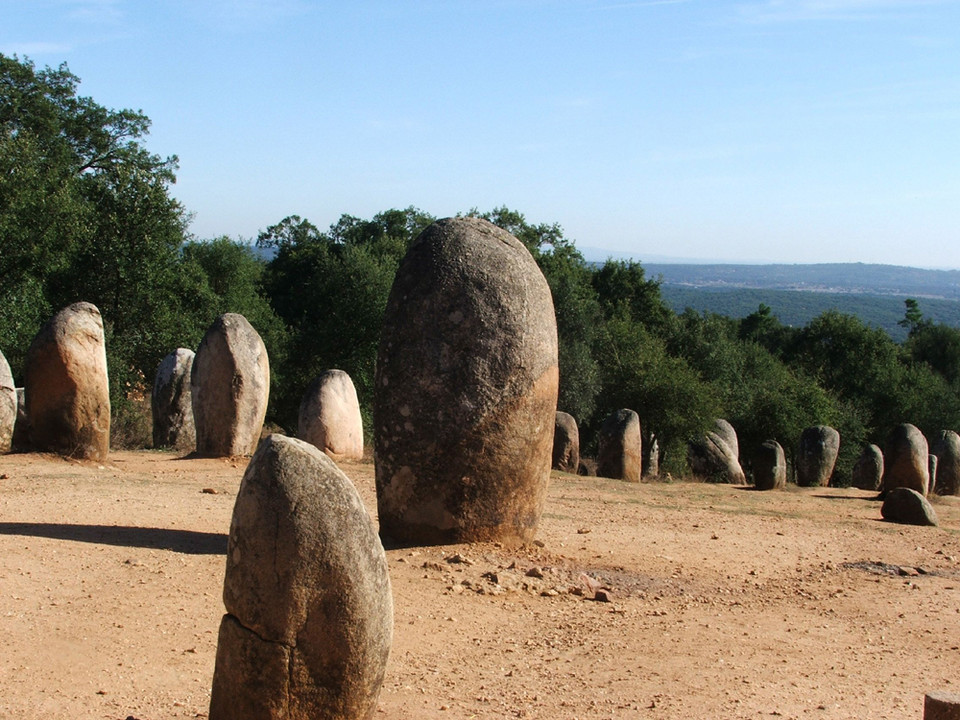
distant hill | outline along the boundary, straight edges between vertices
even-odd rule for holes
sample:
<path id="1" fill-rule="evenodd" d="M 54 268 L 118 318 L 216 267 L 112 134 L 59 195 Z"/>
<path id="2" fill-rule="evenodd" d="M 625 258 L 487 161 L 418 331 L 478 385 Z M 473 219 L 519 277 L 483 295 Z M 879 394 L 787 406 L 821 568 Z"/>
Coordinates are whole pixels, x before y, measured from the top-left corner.
<path id="1" fill-rule="evenodd" d="M 885 329 L 895 340 L 902 341 L 907 335 L 896 323 L 904 317 L 904 299 L 917 298 L 923 316 L 935 322 L 960 328 L 960 270 L 935 270 L 872 264 L 748 265 L 711 264 L 703 265 L 642 263 L 648 278 L 661 280 L 661 293 L 667 303 L 678 313 L 689 307 L 700 312 L 712 312 L 739 319 L 755 311 L 761 302 L 770 306 L 774 314 L 786 325 L 802 326 L 821 313 L 832 309 L 857 316 L 870 325 Z"/>

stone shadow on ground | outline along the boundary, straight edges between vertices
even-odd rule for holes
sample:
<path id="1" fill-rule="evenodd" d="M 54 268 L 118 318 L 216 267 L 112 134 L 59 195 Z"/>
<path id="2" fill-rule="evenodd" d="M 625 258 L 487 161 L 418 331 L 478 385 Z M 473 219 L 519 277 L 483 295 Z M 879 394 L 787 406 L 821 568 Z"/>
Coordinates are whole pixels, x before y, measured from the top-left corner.
<path id="1" fill-rule="evenodd" d="M 0 535 L 18 535 L 117 546 L 164 550 L 193 555 L 226 555 L 228 536 L 224 534 L 162 528 L 146 528 L 125 526 L 84 525 L 49 523 L 32 523 L 0 522 Z"/>

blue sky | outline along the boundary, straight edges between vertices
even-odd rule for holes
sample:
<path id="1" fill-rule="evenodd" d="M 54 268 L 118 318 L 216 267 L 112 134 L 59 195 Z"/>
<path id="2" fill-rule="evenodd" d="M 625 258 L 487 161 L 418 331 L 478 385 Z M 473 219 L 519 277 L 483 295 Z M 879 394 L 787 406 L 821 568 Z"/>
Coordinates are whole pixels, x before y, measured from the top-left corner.
<path id="1" fill-rule="evenodd" d="M 0 52 L 30 57 L 38 66 L 66 63 L 81 79 L 80 92 L 109 107 L 141 109 L 153 122 L 148 149 L 181 158 L 174 194 L 195 217 L 190 229 L 201 239 L 223 235 L 247 239 L 292 213 L 325 228 L 344 213 L 368 218 L 380 210 L 413 205 L 438 216 L 504 205 L 519 210 L 532 222 L 558 222 L 579 247 L 631 253 L 643 261 L 663 258 L 777 262 L 870 262 L 960 269 L 960 0 L 400 0 L 333 2 L 286 0 L 0 0 Z"/>

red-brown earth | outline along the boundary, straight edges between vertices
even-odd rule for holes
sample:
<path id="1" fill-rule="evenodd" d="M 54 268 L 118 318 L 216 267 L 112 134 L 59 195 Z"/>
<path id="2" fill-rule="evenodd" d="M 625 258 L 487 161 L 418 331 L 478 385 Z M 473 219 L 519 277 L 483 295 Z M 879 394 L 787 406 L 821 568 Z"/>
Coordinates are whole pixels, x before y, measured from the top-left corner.
<path id="1" fill-rule="evenodd" d="M 388 549 L 395 604 L 395 637 L 377 717 L 392 720 L 411 718 L 921 718 L 926 690 L 960 691 L 960 503 L 957 498 L 934 499 L 941 527 L 911 527 L 882 522 L 874 494 L 853 489 L 812 488 L 763 493 L 735 487 L 685 483 L 631 485 L 615 481 L 554 474 L 537 544 L 516 548 L 488 544 Z M 46 455 L 0 456 L 0 719 L 150 719 L 206 717 L 214 661 L 226 541 L 232 507 L 246 460 L 185 459 L 163 452 L 113 452 L 105 463 L 78 463 Z M 377 515 L 371 463 L 343 462 L 373 516 Z"/>

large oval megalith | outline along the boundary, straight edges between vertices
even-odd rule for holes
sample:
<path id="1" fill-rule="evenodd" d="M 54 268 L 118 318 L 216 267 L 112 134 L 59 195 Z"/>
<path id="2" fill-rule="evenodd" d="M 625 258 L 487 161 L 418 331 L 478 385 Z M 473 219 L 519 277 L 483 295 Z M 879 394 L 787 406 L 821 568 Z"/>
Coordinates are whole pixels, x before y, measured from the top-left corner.
<path id="1" fill-rule="evenodd" d="M 196 434 L 196 448 L 199 455 L 214 457 L 250 455 L 257 447 L 266 413 L 269 394 L 270 375 L 267 351 L 259 334 L 241 314 L 227 313 L 218 318 L 207 331 L 195 355 L 191 375 L 191 392 Z"/>
<path id="2" fill-rule="evenodd" d="M 321 374 L 312 381 L 303 395 L 299 409 L 297 436 L 315 446 L 336 460 L 345 459 L 359 459 L 363 457 L 363 424 L 359 401 L 354 384 L 348 373 L 338 369 L 331 369 Z"/>
<path id="3" fill-rule="evenodd" d="M 426 228 L 413 243 L 398 270 L 387 304 L 380 342 L 375 382 L 374 421 L 377 496 L 381 533 L 400 543 L 447 543 L 494 540 L 521 541 L 533 539 L 543 508 L 550 471 L 558 386 L 557 331 L 550 289 L 527 248 L 509 233 L 484 220 L 466 217 L 441 220 Z"/>
<path id="4" fill-rule="evenodd" d="M 893 428 L 888 435 L 883 448 L 884 470 L 882 482 L 883 492 L 887 493 L 897 487 L 905 487 L 913 490 L 925 497 L 929 487 L 929 455 L 928 442 L 920 430 L 912 424 L 904 423 Z"/>
<path id="5" fill-rule="evenodd" d="M 18 410 L 18 396 L 10 367 L 4 355 L 0 351 L 0 454 L 7 453 L 11 451 Z"/>
<path id="6" fill-rule="evenodd" d="M 307 442 L 274 434 L 262 440 L 245 473 L 234 506 L 229 536 L 223 598 L 227 612 L 220 625 L 209 720 L 256 718 L 267 720 L 340 720 L 367 719 L 374 715 L 392 640 L 393 610 L 386 558 L 374 525 L 353 485 L 332 460 Z"/>
<path id="7" fill-rule="evenodd" d="M 34 450 L 54 452 L 72 458 L 103 461 L 109 452 L 110 424 L 111 417 L 106 353 L 102 319 L 98 308 L 91 303 L 79 302 L 62 309 L 42 327 L 31 343 L 25 360 L 24 387 L 30 432 L 30 444 Z"/>
<path id="8" fill-rule="evenodd" d="M 839 452 L 840 442 L 840 436 L 837 430 L 828 426 L 821 425 L 806 428 L 802 431 L 799 444 L 799 450 L 796 461 L 797 486 L 805 487 L 816 487 L 829 485 Z"/>
<path id="9" fill-rule="evenodd" d="M 642 439 L 640 417 L 635 411 L 624 408 L 612 412 L 605 420 L 598 433 L 597 476 L 624 480 L 628 482 L 639 483 L 642 475 Z"/>
<path id="10" fill-rule="evenodd" d="M 162 359 L 156 371 L 151 397 L 151 403 L 153 423 L 153 443 L 156 448 L 167 447 L 183 450 L 192 450 L 196 445 L 196 440 L 191 391 L 191 372 L 195 355 L 193 351 L 185 348 L 178 348 Z"/>

